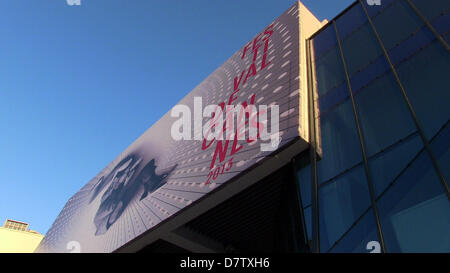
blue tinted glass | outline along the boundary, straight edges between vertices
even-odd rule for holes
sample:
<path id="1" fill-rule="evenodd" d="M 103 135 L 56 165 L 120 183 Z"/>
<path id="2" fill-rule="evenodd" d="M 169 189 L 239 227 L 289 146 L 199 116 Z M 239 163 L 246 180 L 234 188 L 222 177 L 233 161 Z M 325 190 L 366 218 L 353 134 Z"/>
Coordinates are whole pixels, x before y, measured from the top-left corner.
<path id="1" fill-rule="evenodd" d="M 346 82 L 342 82 L 338 87 L 329 92 L 328 92 L 319 99 L 319 105 L 320 113 L 324 114 L 337 104 L 341 103 L 348 98 L 349 94 L 347 84 Z"/>
<path id="2" fill-rule="evenodd" d="M 381 49 L 370 25 L 366 23 L 360 27 L 354 32 L 342 40 L 342 45 L 344 56 L 347 65 L 349 76 L 354 75 L 353 74 L 362 70 L 377 59 L 382 53 Z"/>
<path id="3" fill-rule="evenodd" d="M 382 10 L 380 14 L 373 18 L 373 22 L 376 29 L 386 49 L 389 49 L 407 38 L 412 33 L 418 30 L 424 23 L 420 19 L 409 6 L 405 1 L 395 1 L 392 5 Z M 395 17 L 395 21 L 391 20 Z"/>
<path id="4" fill-rule="evenodd" d="M 422 152 L 418 158 L 408 167 L 381 198 L 377 203 L 380 214 L 384 238 L 387 250 L 390 252 L 450 252 L 450 204 L 445 194 L 432 165 L 427 153 Z"/>
<path id="5" fill-rule="evenodd" d="M 369 209 L 358 221 L 355 225 L 350 228 L 348 232 L 336 245 L 330 252 L 343 253 L 347 253 L 351 252 L 356 253 L 369 253 L 373 251 L 381 251 L 380 242 L 377 231 L 376 227 L 374 214 L 372 209 Z M 373 243 L 373 247 L 371 246 Z"/>
<path id="6" fill-rule="evenodd" d="M 449 75 L 450 67 L 450 55 L 439 42 L 435 40 L 432 44 L 425 48 L 405 62 L 401 64 L 396 68 L 400 79 L 403 84 L 409 99 L 428 139 L 430 139 L 447 121 L 450 116 L 450 109 L 449 105 L 450 97 L 450 93 L 448 89 L 450 85 L 450 79 Z"/>
<path id="7" fill-rule="evenodd" d="M 337 41 L 335 36 L 335 32 L 333 26 L 334 25 L 329 25 L 322 30 L 315 36 L 312 39 L 312 47 L 313 59 L 317 59 L 321 57 L 322 55 L 333 47 L 336 46 Z"/>
<path id="8" fill-rule="evenodd" d="M 318 172 L 319 184 L 327 180 L 361 162 L 362 158 L 359 139 L 357 134 L 353 111 L 350 100 L 348 98 L 346 101 L 320 117 L 321 137 L 323 155 L 320 161 L 318 161 Z"/>
<path id="9" fill-rule="evenodd" d="M 399 44 L 394 47 L 388 51 L 389 56 L 394 66 L 396 66 L 405 61 L 411 56 L 415 54 L 421 50 L 433 41 L 435 37 L 431 31 L 427 28 L 423 27 L 417 32 L 413 34 Z"/>
<path id="10" fill-rule="evenodd" d="M 304 215 L 306 228 L 307 232 L 308 240 L 311 240 L 312 238 L 312 209 L 313 208 L 309 207 L 305 209 L 304 210 Z"/>
<path id="11" fill-rule="evenodd" d="M 449 9 L 446 13 L 436 18 L 431 22 L 433 27 L 434 27 L 437 32 L 442 35 L 442 34 L 447 33 L 450 31 L 450 13 Z"/>
<path id="12" fill-rule="evenodd" d="M 358 3 L 357 5 L 353 6 L 350 10 L 346 11 L 343 15 L 336 19 L 336 23 L 341 40 L 342 39 L 343 39 L 349 35 L 350 33 L 354 31 L 360 26 L 367 21 L 367 18 L 362 8 Z"/>
<path id="13" fill-rule="evenodd" d="M 316 72 L 315 76 L 317 84 L 317 90 L 320 97 L 327 92 L 335 88 L 345 81 L 345 76 L 344 71 L 340 57 L 339 49 L 337 47 L 333 47 L 318 59 L 315 64 Z"/>
<path id="14" fill-rule="evenodd" d="M 370 206 L 370 199 L 364 170 L 361 165 L 348 172 L 343 174 L 333 181 L 320 187 L 319 192 L 320 242 L 322 251 L 327 251 L 350 227 L 363 213 Z"/>
<path id="15" fill-rule="evenodd" d="M 311 204 L 311 167 L 308 165 L 303 168 L 299 170 L 297 174 L 298 176 L 298 182 L 300 187 L 302 203 L 303 203 L 302 206 L 305 207 Z"/>
<path id="16" fill-rule="evenodd" d="M 447 184 L 450 179 L 450 128 L 448 121 L 442 129 L 441 129 L 436 137 L 432 139 L 431 144 L 431 148 L 435 157 L 437 160 L 440 167 L 441 171 L 447 182 Z"/>
<path id="17" fill-rule="evenodd" d="M 350 79 L 350 81 L 352 86 L 352 90 L 355 94 L 357 92 L 362 88 L 363 88 L 376 78 L 380 77 L 387 72 L 390 68 L 384 56 L 385 55 L 380 55 L 375 61 L 370 64 L 363 70 L 354 74 Z"/>
<path id="18" fill-rule="evenodd" d="M 361 128 L 368 156 L 372 155 L 410 134 L 416 130 L 416 128 L 398 85 L 392 73 L 390 72 L 376 80 L 360 91 L 355 96 L 355 101 Z"/>
<path id="19" fill-rule="evenodd" d="M 371 158 L 369 158 L 369 166 L 371 171 L 372 179 L 374 186 L 375 194 L 377 197 L 393 182 L 396 177 L 400 175 L 405 168 L 411 163 L 414 158 L 423 148 L 423 143 L 418 133 L 416 133 L 404 139 L 400 139 L 393 146 L 389 147 L 382 152 Z"/>
<path id="20" fill-rule="evenodd" d="M 411 0 L 411 1 L 416 7 L 427 19 L 431 21 L 445 11 L 446 11 L 450 10 L 450 1 L 444 0 Z"/>

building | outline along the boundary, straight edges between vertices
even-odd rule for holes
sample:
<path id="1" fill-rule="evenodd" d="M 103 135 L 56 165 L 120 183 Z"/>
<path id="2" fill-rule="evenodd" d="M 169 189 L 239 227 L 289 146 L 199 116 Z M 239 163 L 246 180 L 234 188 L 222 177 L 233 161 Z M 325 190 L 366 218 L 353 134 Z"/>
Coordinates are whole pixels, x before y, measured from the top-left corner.
<path id="1" fill-rule="evenodd" d="M 0 253 L 32 253 L 37 247 L 43 238 L 44 236 L 36 231 L 28 229 L 29 224 L 23 222 L 7 219 L 2 227 L 0 227 Z"/>
<path id="2" fill-rule="evenodd" d="M 381 6 L 370 6 L 363 2 L 356 2 L 316 33 L 309 40 L 312 85 L 318 105 L 315 109 L 316 133 L 320 135 L 322 150 L 321 158 L 313 156 L 308 159 L 312 163 L 298 170 L 300 177 L 307 181 L 314 172 L 313 181 L 318 213 L 310 218 L 319 228 L 309 234 L 321 252 L 336 252 L 345 251 L 364 252 L 368 241 L 380 241 L 380 247 L 388 252 L 450 252 L 450 211 L 448 183 L 449 175 L 449 139 L 450 95 L 448 91 L 450 64 L 449 45 L 450 18 L 448 1 L 384 1 Z M 304 192 L 309 191 L 310 185 L 300 183 Z M 307 207 L 309 202 L 304 202 L 302 206 Z"/>
<path id="3" fill-rule="evenodd" d="M 331 21 L 320 22 L 299 1 L 270 24 L 178 103 L 188 107 L 172 109 L 69 200 L 38 248 L 39 252 L 65 252 L 74 241 L 82 252 L 363 252 L 450 252 L 449 154 L 450 134 L 448 124 L 450 113 L 449 72 L 450 5 L 449 1 L 399 0 L 382 0 L 380 5 L 367 1 L 356 1 Z M 264 111 L 247 113 L 248 128 L 234 130 L 236 136 L 254 127 L 258 129 L 269 127 L 273 130 L 254 141 L 247 133 L 243 139 L 202 138 L 212 133 L 212 126 L 205 132 L 195 119 L 198 98 L 203 98 L 203 105 L 241 105 L 270 106 L 270 118 L 261 121 Z M 183 133 L 182 140 L 174 139 L 174 123 Z M 194 117 L 184 115 L 194 108 Z M 187 133 L 180 124 L 190 124 Z"/>

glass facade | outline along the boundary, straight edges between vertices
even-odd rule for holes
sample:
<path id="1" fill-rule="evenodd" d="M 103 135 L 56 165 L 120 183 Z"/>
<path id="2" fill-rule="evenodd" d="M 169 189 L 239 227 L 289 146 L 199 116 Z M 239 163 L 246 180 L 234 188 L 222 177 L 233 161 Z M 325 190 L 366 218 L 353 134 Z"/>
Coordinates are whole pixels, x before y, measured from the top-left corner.
<path id="1" fill-rule="evenodd" d="M 309 81 L 313 128 L 311 139 L 312 149 L 319 151 L 300 155 L 297 164 L 297 174 L 305 223 L 312 252 L 450 252 L 450 209 L 448 181 L 450 176 L 450 129 L 448 125 L 450 114 L 450 51 L 448 46 L 450 30 L 450 1 L 432 0 L 383 0 L 381 5 L 370 6 L 364 1 L 357 1 L 310 38 L 307 42 L 310 70 Z"/>

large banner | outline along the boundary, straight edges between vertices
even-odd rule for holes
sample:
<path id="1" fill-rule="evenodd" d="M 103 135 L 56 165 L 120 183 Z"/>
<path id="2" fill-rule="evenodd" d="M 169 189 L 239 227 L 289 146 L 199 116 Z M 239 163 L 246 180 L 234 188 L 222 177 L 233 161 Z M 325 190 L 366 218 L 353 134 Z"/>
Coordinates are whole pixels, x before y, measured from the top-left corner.
<path id="1" fill-rule="evenodd" d="M 36 252 L 112 252 L 146 231 L 157 228 L 159 224 L 198 200 L 213 190 L 218 189 L 237 175 L 284 146 L 299 135 L 299 74 L 299 28 L 298 5 L 297 3 L 259 33 L 175 106 L 69 200 L 53 224 L 38 248 Z"/>

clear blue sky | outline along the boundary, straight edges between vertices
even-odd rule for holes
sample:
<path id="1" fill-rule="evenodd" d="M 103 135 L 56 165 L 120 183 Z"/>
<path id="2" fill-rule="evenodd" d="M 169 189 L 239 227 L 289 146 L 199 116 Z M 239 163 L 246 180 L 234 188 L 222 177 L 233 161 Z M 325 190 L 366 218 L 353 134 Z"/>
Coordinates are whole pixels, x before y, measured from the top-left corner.
<path id="1" fill-rule="evenodd" d="M 45 234 L 67 200 L 191 90 L 254 36 L 295 2 L 290 0 L 81 0 L 82 6 L 68 6 L 65 0 L 1 0 L 0 5 L 0 224 L 7 218 L 30 222 L 31 228 Z M 352 0 L 304 0 L 304 4 L 320 19 L 331 19 L 354 1 Z"/>

